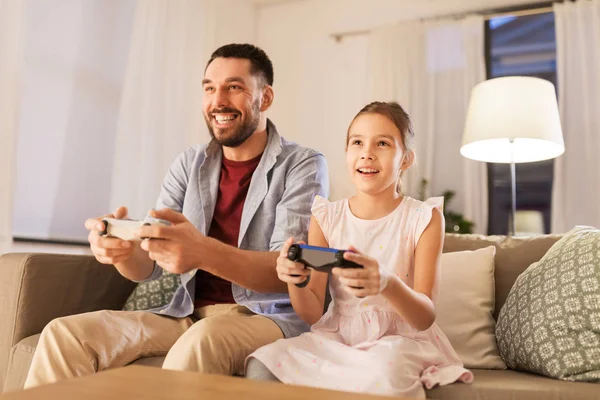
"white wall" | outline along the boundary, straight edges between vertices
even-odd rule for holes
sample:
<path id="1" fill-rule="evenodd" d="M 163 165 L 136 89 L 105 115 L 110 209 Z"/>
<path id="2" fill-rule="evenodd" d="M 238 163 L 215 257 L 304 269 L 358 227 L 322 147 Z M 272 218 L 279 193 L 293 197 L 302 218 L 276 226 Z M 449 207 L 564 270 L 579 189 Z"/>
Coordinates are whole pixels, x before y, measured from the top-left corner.
<path id="1" fill-rule="evenodd" d="M 13 236 L 75 240 L 85 240 L 84 219 L 109 212 L 110 180 L 120 97 L 136 0 L 28 0 L 24 79 L 18 140 L 16 190 L 14 200 Z M 329 162 L 332 178 L 332 199 L 347 196 L 352 192 L 344 166 L 344 141 L 347 125 L 352 117 L 366 101 L 366 36 L 350 37 L 338 44 L 328 36 L 334 32 L 366 29 L 403 20 L 532 1 L 417 0 L 308 0 L 273 4 L 256 9 L 250 0 L 203 0 L 217 5 L 212 19 L 214 36 L 209 41 L 215 46 L 231 42 L 253 42 L 264 48 L 274 62 L 276 100 L 270 115 L 284 136 L 324 152 Z M 199 135 L 206 139 L 206 131 Z"/>
<path id="2" fill-rule="evenodd" d="M 23 73 L 24 88 L 21 94 L 20 129 L 17 139 L 17 169 L 14 198 L 13 236 L 44 239 L 86 241 L 87 233 L 83 226 L 85 218 L 109 213 L 111 180 L 116 132 L 122 90 L 137 0 L 28 0 L 26 27 L 25 69 Z M 255 34 L 255 8 L 252 2 L 245 0 L 201 0 L 206 2 L 213 15 L 209 17 L 211 35 L 207 40 L 207 57 L 217 46 L 231 42 L 252 42 Z M 203 141 L 208 137 L 207 132 L 198 132 Z"/>
<path id="3" fill-rule="evenodd" d="M 257 44 L 263 47 L 274 63 L 276 100 L 270 115 L 282 134 L 287 138 L 318 149 L 324 153 L 328 161 L 331 175 L 331 198 L 336 199 L 352 195 L 353 189 L 346 172 L 343 149 L 347 127 L 352 118 L 367 101 L 366 86 L 366 64 L 368 39 L 366 35 L 350 36 L 337 43 L 329 35 L 333 33 L 366 30 L 400 21 L 454 14 L 472 10 L 478 10 L 535 3 L 530 0 L 308 0 L 273 5 L 259 9 L 257 21 Z M 456 188 L 457 196 L 452 205 L 453 209 L 461 209 L 460 186 L 452 178 L 461 175 L 461 166 L 445 166 L 447 180 L 431 190 L 436 194 L 448 188 Z M 458 142 L 452 147 L 459 148 Z"/>
<path id="4" fill-rule="evenodd" d="M 14 0 L 8 1 L 0 0 L 0 255 L 12 240 L 13 187 L 16 173 L 15 162 L 16 158 L 15 154 L 18 125 L 19 85 L 21 80 L 24 39 L 24 24 L 25 2 L 21 0 Z"/>
<path id="5" fill-rule="evenodd" d="M 24 83 L 20 115 L 20 130 L 18 136 L 16 191 L 14 201 L 14 215 L 13 235 L 37 238 L 70 239 L 86 239 L 83 222 L 87 217 L 106 212 L 115 130 L 126 58 L 135 5 L 134 0 L 107 1 L 103 0 L 29 0 L 27 9 Z"/>

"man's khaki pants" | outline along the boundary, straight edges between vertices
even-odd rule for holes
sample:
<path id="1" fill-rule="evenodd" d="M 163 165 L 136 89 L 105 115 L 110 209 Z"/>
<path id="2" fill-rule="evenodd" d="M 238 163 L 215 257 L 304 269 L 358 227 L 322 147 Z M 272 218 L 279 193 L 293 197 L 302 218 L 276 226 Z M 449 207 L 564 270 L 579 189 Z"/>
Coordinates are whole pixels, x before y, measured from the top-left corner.
<path id="1" fill-rule="evenodd" d="M 245 358 L 258 348 L 283 337 L 281 330 L 271 319 L 255 314 L 243 306 L 226 304 L 203 307 L 196 310 L 194 316 L 200 320 L 194 323 L 192 318 L 173 318 L 142 311 L 100 311 L 59 318 L 50 322 L 42 332 L 24 388 L 90 374 L 110 368 L 124 366 L 142 357 L 167 356 L 162 368 L 230 375 L 243 373 Z"/>

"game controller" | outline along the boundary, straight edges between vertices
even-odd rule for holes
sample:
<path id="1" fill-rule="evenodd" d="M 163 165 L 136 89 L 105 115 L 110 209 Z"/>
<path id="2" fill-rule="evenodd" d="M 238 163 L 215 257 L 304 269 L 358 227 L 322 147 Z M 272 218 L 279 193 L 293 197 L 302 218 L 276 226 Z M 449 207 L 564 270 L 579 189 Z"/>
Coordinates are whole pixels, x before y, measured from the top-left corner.
<path id="1" fill-rule="evenodd" d="M 363 266 L 343 258 L 344 253 L 348 250 L 340 250 L 322 247 L 313 246 L 298 244 L 292 244 L 289 249 L 287 256 L 289 260 L 304 264 L 305 268 L 309 268 L 316 271 L 330 273 L 332 269 L 336 267 L 343 268 L 363 268 Z M 305 281 L 295 285 L 300 288 L 306 287 L 310 280 L 310 274 Z"/>
<path id="2" fill-rule="evenodd" d="M 135 230 L 142 226 L 149 225 L 161 225 L 168 226 L 172 224 L 168 221 L 155 218 L 148 217 L 142 221 L 138 220 L 124 219 L 104 218 L 101 222 L 104 224 L 104 230 L 98 233 L 101 236 L 119 238 L 123 240 L 141 240 L 146 238 L 139 238 L 134 235 Z"/>

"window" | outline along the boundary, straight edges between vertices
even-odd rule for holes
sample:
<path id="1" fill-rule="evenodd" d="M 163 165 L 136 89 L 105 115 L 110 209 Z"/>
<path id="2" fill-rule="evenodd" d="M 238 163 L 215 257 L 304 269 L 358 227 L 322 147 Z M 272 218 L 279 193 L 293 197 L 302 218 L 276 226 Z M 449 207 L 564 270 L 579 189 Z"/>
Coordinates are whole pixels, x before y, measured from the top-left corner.
<path id="1" fill-rule="evenodd" d="M 486 40 L 487 70 L 488 79 L 505 76 L 533 76 L 548 80 L 556 86 L 556 45 L 554 12 L 522 16 L 503 16 L 489 20 L 486 27 Z M 550 233 L 551 204 L 554 160 L 531 163 L 516 164 L 516 186 L 517 210 L 534 210 L 542 213 L 545 233 Z M 504 235 L 508 233 L 508 226 L 511 210 L 510 165 L 488 163 L 488 185 L 489 203 L 488 234 Z"/>

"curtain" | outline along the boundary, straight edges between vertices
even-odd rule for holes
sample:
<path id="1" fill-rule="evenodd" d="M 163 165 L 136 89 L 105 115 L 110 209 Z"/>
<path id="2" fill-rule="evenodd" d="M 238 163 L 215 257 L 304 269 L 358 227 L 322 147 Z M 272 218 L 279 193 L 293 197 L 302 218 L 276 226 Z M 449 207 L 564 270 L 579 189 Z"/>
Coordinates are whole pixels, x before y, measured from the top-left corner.
<path id="1" fill-rule="evenodd" d="M 555 160 L 552 213 L 552 231 L 558 233 L 566 232 L 576 225 L 588 225 L 600 227 L 600 43 L 600 0 L 583 0 L 575 2 L 555 3 L 554 8 L 556 21 L 557 65 L 559 103 L 565 145 L 565 153 Z"/>
<path id="2" fill-rule="evenodd" d="M 447 190 L 452 190 L 456 194 L 449 206 L 452 211 L 464 213 L 464 217 L 474 222 L 474 232 L 487 233 L 487 177 L 485 164 L 467 159 L 459 154 L 468 105 L 472 88 L 485 79 L 484 23 L 483 17 L 473 16 L 459 20 L 418 21 L 379 28 L 370 34 L 369 76 L 369 92 L 370 100 L 388 101 L 395 100 L 404 107 L 411 116 L 414 125 L 417 162 L 403 178 L 403 191 L 414 197 L 419 197 L 421 180 L 426 179 L 429 183 L 425 196 L 440 195 Z"/>
<path id="3" fill-rule="evenodd" d="M 208 137 L 201 108 L 201 83 L 205 63 L 214 48 L 216 25 L 217 2 L 213 0 L 180 0 L 176 1 L 154 0 L 138 0 L 118 123 L 110 202 L 111 210 L 122 205 L 128 206 L 132 218 L 143 218 L 154 205 L 163 179 L 175 157 L 190 145 L 207 141 Z"/>
<path id="4" fill-rule="evenodd" d="M 23 62 L 25 4 L 23 0 L 0 0 L 0 251 L 12 241 L 12 201 L 14 190 L 16 139 L 18 121 L 20 78 Z"/>

